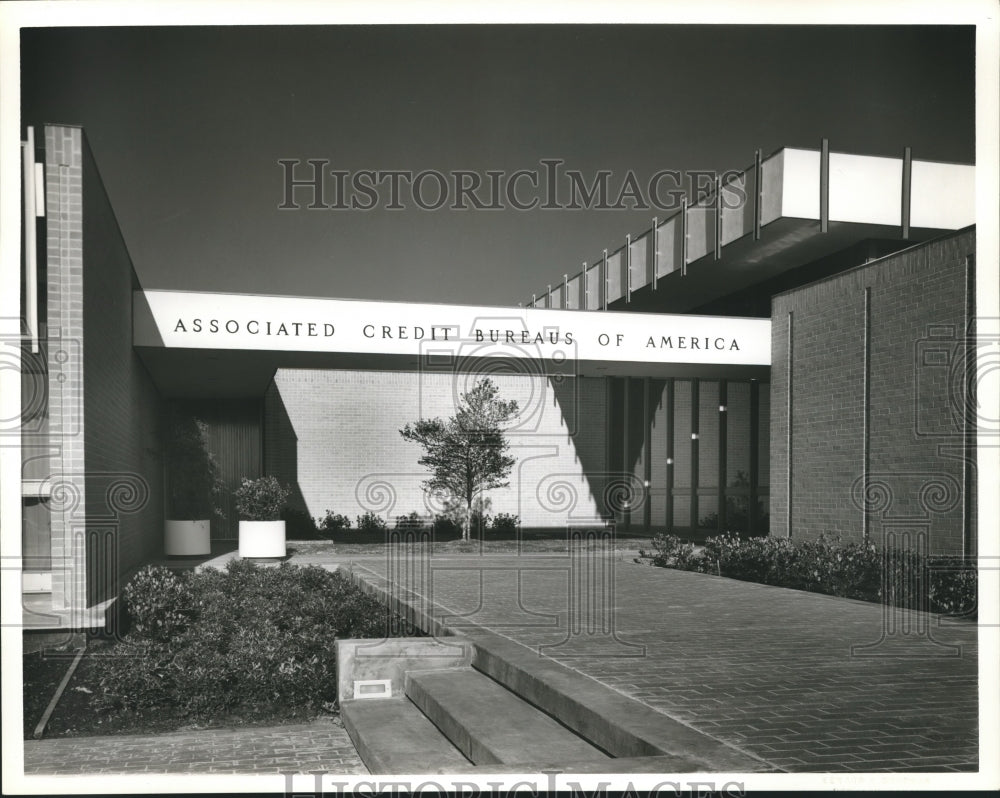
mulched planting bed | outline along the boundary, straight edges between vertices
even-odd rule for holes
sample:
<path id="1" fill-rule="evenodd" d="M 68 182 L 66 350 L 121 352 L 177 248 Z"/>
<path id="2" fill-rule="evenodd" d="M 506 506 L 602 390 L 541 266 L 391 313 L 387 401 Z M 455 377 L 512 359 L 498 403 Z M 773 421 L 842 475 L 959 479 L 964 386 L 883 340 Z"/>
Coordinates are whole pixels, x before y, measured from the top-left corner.
<path id="1" fill-rule="evenodd" d="M 259 706 L 254 713 L 230 713 L 213 718 L 211 722 L 193 723 L 183 715 L 166 708 L 136 712 L 107 713 L 95 710 L 91 704 L 91 696 L 98 690 L 102 659 L 113 655 L 113 640 L 96 639 L 91 641 L 72 678 L 68 684 L 45 728 L 43 738 L 127 734 L 154 734 L 188 729 L 227 728 L 305 722 L 325 713 L 281 706 Z M 73 655 L 38 652 L 24 656 L 24 739 L 31 739 L 36 726 L 72 661 Z"/>
<path id="2" fill-rule="evenodd" d="M 121 595 L 132 626 L 122 639 L 92 636 L 45 729 L 44 738 L 86 735 L 151 734 L 182 730 L 301 723 L 336 712 L 335 641 L 344 638 L 421 635 L 419 631 L 389 612 L 384 605 L 339 575 L 314 566 L 262 566 L 248 562 L 230 562 L 224 571 L 212 570 L 178 576 L 163 568 L 146 567 L 131 580 Z M 29 739 L 77 653 L 57 653 L 52 651 L 24 654 L 24 736 Z"/>
<path id="3" fill-rule="evenodd" d="M 25 739 L 30 738 L 61 681 L 67 672 L 76 653 L 37 651 L 23 656 L 23 723 Z"/>

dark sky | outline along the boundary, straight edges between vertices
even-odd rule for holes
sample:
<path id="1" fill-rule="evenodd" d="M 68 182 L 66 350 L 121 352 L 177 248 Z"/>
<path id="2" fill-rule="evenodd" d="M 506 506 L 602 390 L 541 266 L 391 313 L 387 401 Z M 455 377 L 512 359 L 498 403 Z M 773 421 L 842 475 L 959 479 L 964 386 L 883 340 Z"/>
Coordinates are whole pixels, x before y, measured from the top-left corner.
<path id="1" fill-rule="evenodd" d="M 755 147 L 769 152 L 786 145 L 817 148 L 825 135 L 834 151 L 898 156 L 907 144 L 917 158 L 974 162 L 974 30 L 970 27 L 635 26 L 492 26 L 141 28 L 35 29 L 22 32 L 23 124 L 61 122 L 83 124 L 143 286 L 147 287 L 498 304 L 517 303 L 640 230 L 661 210 L 421 210 L 404 195 L 406 210 L 282 210 L 283 172 L 278 160 L 320 158 L 343 170 L 537 170 L 542 158 L 558 158 L 590 179 L 608 169 L 615 194 L 630 169 L 644 182 L 660 169 L 722 170 L 750 165 Z M 437 183 L 428 184 L 425 195 L 434 201 Z M 388 204 L 387 184 L 381 185 L 381 205 Z"/>

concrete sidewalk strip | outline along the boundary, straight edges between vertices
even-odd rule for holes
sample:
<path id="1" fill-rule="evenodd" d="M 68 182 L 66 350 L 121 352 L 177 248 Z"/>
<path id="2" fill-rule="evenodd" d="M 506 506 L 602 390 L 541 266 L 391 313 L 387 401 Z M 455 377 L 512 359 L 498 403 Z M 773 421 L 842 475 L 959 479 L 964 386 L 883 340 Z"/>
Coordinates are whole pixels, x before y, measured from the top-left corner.
<path id="1" fill-rule="evenodd" d="M 335 774 L 364 775 L 368 773 L 345 729 L 328 717 L 313 722 L 281 726 L 187 730 L 155 735 L 115 735 L 61 738 L 24 741 L 24 771 L 26 775 L 154 773 L 303 773 L 320 770 Z"/>

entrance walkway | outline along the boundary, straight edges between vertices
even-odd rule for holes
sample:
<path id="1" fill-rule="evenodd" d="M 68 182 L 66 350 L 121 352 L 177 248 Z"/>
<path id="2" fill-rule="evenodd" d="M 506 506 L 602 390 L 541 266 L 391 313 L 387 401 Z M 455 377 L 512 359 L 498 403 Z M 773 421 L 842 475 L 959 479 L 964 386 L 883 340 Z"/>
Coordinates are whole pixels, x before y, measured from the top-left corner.
<path id="1" fill-rule="evenodd" d="M 978 768 L 976 626 L 913 613 L 897 619 L 911 625 L 906 633 L 884 635 L 887 625 L 880 605 L 635 564 L 617 555 L 575 553 L 564 555 L 445 555 L 428 557 L 416 549 L 386 556 L 345 558 L 304 552 L 292 561 L 350 568 L 359 579 L 397 595 L 438 623 L 472 637 L 498 634 L 527 648 L 525 654 L 554 660 L 686 724 L 787 771 L 973 771 Z"/>

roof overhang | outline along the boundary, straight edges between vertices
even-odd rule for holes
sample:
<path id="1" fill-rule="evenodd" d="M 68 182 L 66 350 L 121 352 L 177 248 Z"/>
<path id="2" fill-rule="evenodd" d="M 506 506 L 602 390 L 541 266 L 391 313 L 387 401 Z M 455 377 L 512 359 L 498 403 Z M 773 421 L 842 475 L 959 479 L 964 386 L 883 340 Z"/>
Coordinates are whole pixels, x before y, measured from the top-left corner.
<path id="1" fill-rule="evenodd" d="M 731 172 L 703 197 L 635 235 L 629 236 L 581 271 L 552 286 L 531 301 L 535 307 L 599 310 L 603 308 L 638 310 L 655 309 L 683 312 L 868 240 L 885 239 L 916 243 L 975 224 L 975 167 L 971 165 L 789 148 L 783 148 L 746 170 Z"/>

